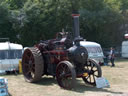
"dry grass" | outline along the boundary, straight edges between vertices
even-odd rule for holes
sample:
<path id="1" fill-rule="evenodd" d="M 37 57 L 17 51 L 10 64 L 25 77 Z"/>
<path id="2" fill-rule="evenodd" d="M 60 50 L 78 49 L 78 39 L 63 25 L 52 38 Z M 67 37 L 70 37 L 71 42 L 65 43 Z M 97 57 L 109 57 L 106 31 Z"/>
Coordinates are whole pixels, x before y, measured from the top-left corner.
<path id="1" fill-rule="evenodd" d="M 56 81 L 56 80 L 49 76 L 47 77 L 48 76 L 43 77 L 41 81 L 37 83 L 34 84 L 25 82 L 24 79 L 23 75 L 16 75 L 18 76 L 12 75 L 10 75 L 2 76 L 8 79 L 9 92 L 11 96 L 128 96 L 128 59 L 126 60 L 119 60 L 115 63 L 117 67 L 103 66 L 102 65 L 103 77 L 107 78 L 110 83 L 110 88 L 97 89 L 99 88 L 89 86 L 84 84 L 82 80 L 80 79 L 77 80 L 77 88 L 74 89 L 69 91 L 70 90 L 65 90 L 59 87 Z"/>

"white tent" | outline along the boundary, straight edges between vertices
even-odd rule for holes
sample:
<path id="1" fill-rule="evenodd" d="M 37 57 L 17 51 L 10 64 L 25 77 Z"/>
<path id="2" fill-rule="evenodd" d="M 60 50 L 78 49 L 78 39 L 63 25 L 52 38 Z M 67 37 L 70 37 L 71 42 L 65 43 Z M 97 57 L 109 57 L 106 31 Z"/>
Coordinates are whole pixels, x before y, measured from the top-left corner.
<path id="1" fill-rule="evenodd" d="M 122 57 L 127 58 L 128 58 L 128 41 L 123 41 L 122 44 Z"/>

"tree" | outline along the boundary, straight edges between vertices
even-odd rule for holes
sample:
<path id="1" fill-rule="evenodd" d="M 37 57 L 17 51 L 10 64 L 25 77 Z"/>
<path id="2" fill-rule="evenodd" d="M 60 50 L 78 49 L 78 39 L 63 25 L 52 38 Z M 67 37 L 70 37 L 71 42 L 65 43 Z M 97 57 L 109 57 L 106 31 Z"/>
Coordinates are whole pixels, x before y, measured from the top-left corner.
<path id="1" fill-rule="evenodd" d="M 80 13 L 80 30 L 82 37 L 83 37 L 88 40 L 95 41 L 101 44 L 104 47 L 117 46 L 122 43 L 121 42 L 123 38 L 124 30 L 126 33 L 128 21 L 127 16 L 128 18 L 128 1 L 126 0 L 73 0 L 1 0 L 0 3 L 0 36 L 3 37 L 9 37 L 11 41 L 21 43 L 25 46 L 31 46 L 33 45 L 41 39 L 44 40 L 52 38 L 54 38 L 55 34 L 60 31 L 61 31 L 63 27 L 67 32 L 72 32 L 72 19 L 71 15 L 73 10 L 78 10 Z"/>
<path id="2" fill-rule="evenodd" d="M 89 40 L 90 40 L 98 42 L 103 46 L 106 47 L 115 46 L 120 44 L 122 39 L 119 39 L 120 38 L 121 38 L 119 34 L 121 34 L 120 29 L 122 16 L 120 14 L 120 7 L 118 3 L 120 3 L 113 0 L 110 1 L 106 0 L 85 0 L 82 2 L 81 13 L 81 28 L 82 26 L 81 33 Z M 117 39 L 119 40 L 118 42 Z M 118 33 L 118 37 L 117 35 Z"/>
<path id="3" fill-rule="evenodd" d="M 16 42 L 16 34 L 12 27 L 11 19 L 10 12 L 8 9 L 9 5 L 4 2 L 1 2 L 0 5 L 0 38 L 10 38 L 10 40 L 14 42 L 15 40 Z"/>

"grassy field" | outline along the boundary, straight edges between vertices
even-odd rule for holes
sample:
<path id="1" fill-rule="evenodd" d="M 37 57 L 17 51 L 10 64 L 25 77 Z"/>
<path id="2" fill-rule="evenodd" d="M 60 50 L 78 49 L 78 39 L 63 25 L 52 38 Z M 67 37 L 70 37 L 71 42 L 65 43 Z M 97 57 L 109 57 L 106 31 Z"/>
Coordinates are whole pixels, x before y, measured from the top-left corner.
<path id="1" fill-rule="evenodd" d="M 83 79 L 77 79 L 77 87 L 75 89 L 71 90 L 65 90 L 59 87 L 56 81 L 56 80 L 49 76 L 47 76 L 43 77 L 41 81 L 37 83 L 28 83 L 24 81 L 24 79 L 23 75 L 10 75 L 2 76 L 8 79 L 8 86 L 9 92 L 11 96 L 128 96 L 128 59 L 124 59 L 126 60 L 116 60 L 115 65 L 117 66 L 113 67 L 107 66 L 102 66 L 102 69 L 103 77 L 107 78 L 110 84 L 110 88 L 106 88 L 98 89 L 98 88 L 87 85 L 86 86 L 82 80 Z"/>

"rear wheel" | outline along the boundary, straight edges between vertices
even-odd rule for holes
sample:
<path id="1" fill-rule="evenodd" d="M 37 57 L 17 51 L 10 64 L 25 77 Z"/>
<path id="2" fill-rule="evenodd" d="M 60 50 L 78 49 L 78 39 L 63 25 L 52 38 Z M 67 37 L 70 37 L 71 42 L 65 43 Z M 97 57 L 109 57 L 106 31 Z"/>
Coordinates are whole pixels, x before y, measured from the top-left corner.
<path id="1" fill-rule="evenodd" d="M 85 65 L 85 70 L 87 70 L 88 74 L 88 76 L 84 77 L 82 77 L 85 83 L 95 86 L 96 86 L 96 82 L 95 79 L 102 76 L 102 73 L 100 65 L 95 62 L 95 60 L 89 59 L 86 66 Z"/>
<path id="2" fill-rule="evenodd" d="M 63 61 L 59 63 L 56 69 L 56 75 L 57 81 L 60 87 L 67 89 L 73 89 L 71 88 L 75 87 L 76 81 L 76 73 L 73 65 L 68 61 Z"/>
<path id="3" fill-rule="evenodd" d="M 22 58 L 22 66 L 23 74 L 25 78 L 26 81 L 29 82 L 36 82 L 40 80 L 42 76 L 44 69 L 44 63 L 43 58 L 39 49 L 35 48 L 29 48 L 25 50 Z"/>

